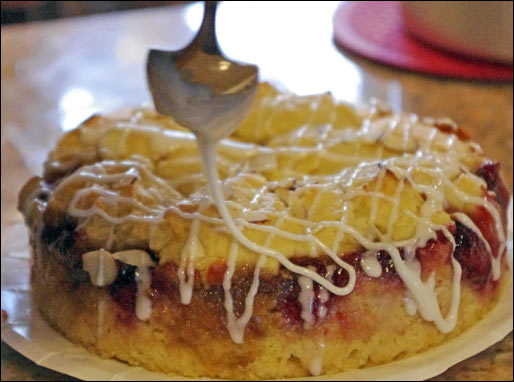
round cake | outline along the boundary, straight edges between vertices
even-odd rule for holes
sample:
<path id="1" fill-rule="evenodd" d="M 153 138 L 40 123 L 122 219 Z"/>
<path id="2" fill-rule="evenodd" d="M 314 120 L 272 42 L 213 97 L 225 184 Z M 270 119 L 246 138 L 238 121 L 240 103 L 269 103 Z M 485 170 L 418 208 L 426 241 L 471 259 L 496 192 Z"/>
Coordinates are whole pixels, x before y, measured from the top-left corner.
<path id="1" fill-rule="evenodd" d="M 450 120 L 423 119 L 411 114 L 396 114 L 378 103 L 361 110 L 336 101 L 328 94 L 303 97 L 278 91 L 268 84 L 261 84 L 250 114 L 229 138 L 219 142 L 217 162 L 225 201 L 240 233 L 267 252 L 255 252 L 236 241 L 220 216 L 206 184 L 194 135 L 167 117 L 160 116 L 150 108 L 140 108 L 119 116 L 93 116 L 76 129 L 64 134 L 46 162 L 43 177 L 31 178 L 20 193 L 19 206 L 31 231 L 33 301 L 48 322 L 71 340 L 107 358 L 115 358 L 152 370 L 189 377 L 240 379 L 267 379 L 329 374 L 386 363 L 417 354 L 453 338 L 480 321 L 496 305 L 509 274 L 506 252 L 506 210 L 510 196 L 499 175 L 500 164 L 489 159 L 461 128 Z"/>

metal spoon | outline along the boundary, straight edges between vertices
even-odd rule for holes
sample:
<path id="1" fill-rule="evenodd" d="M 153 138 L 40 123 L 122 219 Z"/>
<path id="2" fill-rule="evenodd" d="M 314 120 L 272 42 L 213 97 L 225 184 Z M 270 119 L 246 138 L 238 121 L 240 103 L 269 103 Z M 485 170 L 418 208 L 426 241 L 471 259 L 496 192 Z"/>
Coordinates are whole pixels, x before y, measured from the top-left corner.
<path id="1" fill-rule="evenodd" d="M 215 35 L 215 17 L 217 2 L 206 1 L 202 25 L 195 39 L 184 49 L 177 51 L 150 50 L 147 62 L 147 76 L 156 109 L 159 113 L 170 116 L 180 124 L 190 129 L 199 137 L 215 141 L 229 136 L 246 115 L 254 98 L 258 80 L 258 69 L 254 65 L 239 63 L 229 60 L 221 54 Z"/>
<path id="2" fill-rule="evenodd" d="M 214 27 L 216 3 L 206 2 L 203 23 L 197 36 L 189 46 L 177 52 L 170 52 L 151 50 L 147 61 L 147 72 L 148 80 L 156 108 L 160 113 L 173 117 L 177 122 L 193 131 L 197 138 L 197 142 L 204 166 L 204 172 L 212 195 L 229 232 L 243 245 L 259 253 L 277 257 L 276 253 L 251 241 L 242 234 L 236 226 L 228 209 L 219 182 L 216 164 L 216 142 L 220 139 L 228 136 L 243 119 L 250 107 L 255 95 L 258 73 L 257 67 L 230 61 L 221 54 L 215 37 Z M 236 343 L 242 343 L 242 338 L 235 338 Z"/>
<path id="3" fill-rule="evenodd" d="M 216 202 L 219 212 L 227 226 L 229 232 L 245 247 L 259 254 L 274 258 L 286 266 L 290 270 L 300 275 L 307 276 L 327 288 L 334 287 L 329 281 L 310 269 L 293 264 L 278 251 L 258 244 L 248 239 L 236 226 L 224 200 L 220 185 L 215 161 L 216 141 L 229 135 L 245 116 L 255 95 L 258 73 L 257 67 L 228 60 L 220 54 L 214 31 L 216 3 L 206 2 L 204 17 L 201 29 L 192 43 L 184 49 L 176 52 L 170 52 L 151 50 L 148 58 L 147 67 L 148 80 L 156 108 L 162 114 L 169 115 L 196 134 L 199 148 L 204 164 L 204 171 L 212 194 Z M 348 286 L 332 289 L 337 295 L 347 295 L 355 283 L 355 271 L 348 265 L 350 277 Z M 242 338 L 232 338 L 237 343 L 242 343 Z"/>

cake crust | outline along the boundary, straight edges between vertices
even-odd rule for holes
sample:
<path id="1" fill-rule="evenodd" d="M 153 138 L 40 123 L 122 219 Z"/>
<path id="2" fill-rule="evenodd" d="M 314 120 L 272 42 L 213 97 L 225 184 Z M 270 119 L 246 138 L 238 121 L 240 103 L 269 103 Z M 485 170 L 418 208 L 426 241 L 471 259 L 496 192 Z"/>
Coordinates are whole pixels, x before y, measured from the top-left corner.
<path id="1" fill-rule="evenodd" d="M 477 144 L 451 121 L 421 120 L 413 115 L 396 115 L 380 107 L 359 111 L 334 101 L 329 95 L 302 97 L 280 93 L 263 83 L 254 109 L 230 139 L 221 143 L 219 164 L 225 195 L 239 228 L 249 239 L 280 254 L 273 258 L 260 255 L 236 243 L 224 226 L 207 191 L 193 136 L 172 121 L 143 108 L 124 118 L 93 117 L 62 137 L 46 162 L 44 176 L 31 179 L 20 192 L 19 207 L 30 229 L 33 254 L 32 280 L 33 300 L 46 319 L 65 336 L 106 358 L 113 357 L 152 370 L 192 377 L 213 377 L 235 379 L 266 379 L 328 374 L 389 362 L 424 351 L 458 335 L 484 317 L 499 299 L 506 276 L 505 245 L 506 212 L 509 195 L 499 173 L 499 164 L 488 159 Z"/>

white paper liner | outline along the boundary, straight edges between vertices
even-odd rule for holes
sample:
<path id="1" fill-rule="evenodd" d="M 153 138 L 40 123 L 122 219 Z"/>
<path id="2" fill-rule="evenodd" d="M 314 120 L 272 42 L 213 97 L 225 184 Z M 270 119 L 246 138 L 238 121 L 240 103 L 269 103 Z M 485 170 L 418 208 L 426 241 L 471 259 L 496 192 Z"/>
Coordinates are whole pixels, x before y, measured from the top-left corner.
<path id="1" fill-rule="evenodd" d="M 3 229 L 3 234 L 7 235 L 1 258 L 1 305 L 8 315 L 7 323 L 2 322 L 1 338 L 10 346 L 37 364 L 71 376 L 86 380 L 210 380 L 208 379 L 188 379 L 151 372 L 139 367 L 130 366 L 120 361 L 103 359 L 70 342 L 48 325 L 37 312 L 32 310 L 30 300 L 29 267 L 30 257 L 27 238 L 28 233 L 19 215 L 19 220 L 13 221 Z M 480 352 L 504 338 L 513 328 L 513 281 L 511 268 L 509 282 L 496 308 L 489 313 L 482 321 L 458 337 L 442 345 L 410 358 L 379 366 L 326 376 L 306 378 L 311 380 L 423 380 L 441 374 L 451 366 Z M 512 260 L 512 227 L 509 227 L 509 255 Z M 509 212 L 510 220 L 512 215 L 512 201 Z"/>

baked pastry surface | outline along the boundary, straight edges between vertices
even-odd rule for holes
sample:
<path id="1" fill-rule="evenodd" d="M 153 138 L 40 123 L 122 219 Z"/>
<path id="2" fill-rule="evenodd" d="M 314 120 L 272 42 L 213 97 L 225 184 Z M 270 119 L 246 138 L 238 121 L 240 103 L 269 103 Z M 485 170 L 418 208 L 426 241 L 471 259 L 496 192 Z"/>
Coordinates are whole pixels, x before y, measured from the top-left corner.
<path id="1" fill-rule="evenodd" d="M 460 334 L 487 314 L 499 298 L 506 275 L 505 246 L 506 211 L 509 195 L 499 175 L 499 165 L 489 159 L 464 131 L 448 120 L 419 119 L 416 115 L 396 114 L 378 105 L 362 111 L 334 101 L 329 94 L 304 97 L 279 92 L 263 83 L 252 111 L 235 133 L 218 146 L 218 163 L 225 199 L 239 228 L 250 240 L 273 251 L 274 257 L 252 251 L 237 243 L 227 230 L 206 187 L 194 136 L 179 125 L 147 108 L 137 109 L 122 117 L 94 117 L 64 135 L 48 157 L 43 178 L 32 178 L 21 191 L 19 206 L 29 226 L 34 257 L 32 280 L 34 302 L 49 322 L 71 339 L 106 357 L 113 357 L 154 370 L 187 376 L 256 379 L 328 374 L 387 362 L 421 352 Z"/>

